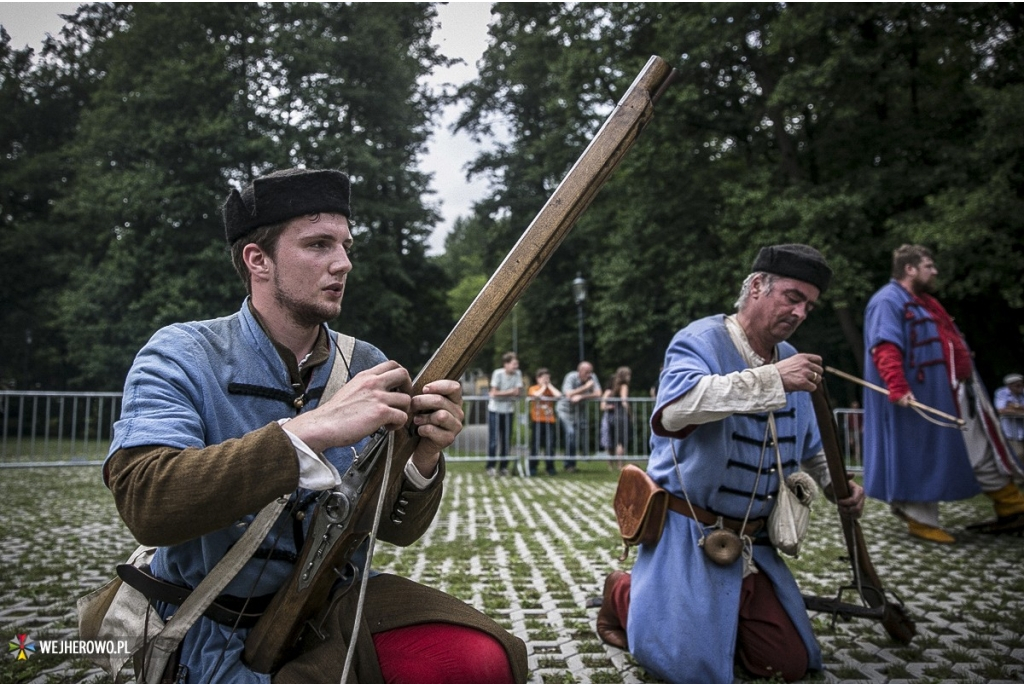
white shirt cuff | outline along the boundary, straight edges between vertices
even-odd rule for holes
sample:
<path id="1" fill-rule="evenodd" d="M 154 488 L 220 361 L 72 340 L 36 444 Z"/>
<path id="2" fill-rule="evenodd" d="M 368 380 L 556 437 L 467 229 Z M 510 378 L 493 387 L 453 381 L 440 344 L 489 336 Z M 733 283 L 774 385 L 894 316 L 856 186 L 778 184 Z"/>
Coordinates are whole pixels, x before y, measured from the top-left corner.
<path id="1" fill-rule="evenodd" d="M 780 373 L 775 365 L 769 364 L 724 375 L 705 375 L 692 389 L 677 400 L 663 409 L 661 417 L 662 426 L 668 431 L 678 431 L 690 425 L 698 425 L 720 420 L 736 413 L 750 413 L 775 410 L 784 407 L 787 401 Z"/>
<path id="2" fill-rule="evenodd" d="M 404 470 L 404 474 L 407 480 L 413 489 L 420 491 L 426 490 L 434 481 L 438 474 L 439 468 L 435 467 L 433 474 L 429 477 L 424 477 L 416 467 L 411 459 L 406 464 Z"/>
<path id="3" fill-rule="evenodd" d="M 341 484 L 341 477 L 336 468 L 328 461 L 317 454 L 297 436 L 284 428 L 284 424 L 291 419 L 285 418 L 277 421 L 291 441 L 295 449 L 299 467 L 299 487 L 315 491 L 328 490 Z M 410 459 L 405 465 L 404 474 L 412 488 L 421 491 L 425 490 L 432 485 L 438 474 L 439 468 L 435 467 L 434 473 L 429 477 L 423 476 Z"/>
<path id="4" fill-rule="evenodd" d="M 285 433 L 289 437 L 296 452 L 299 468 L 299 487 L 316 491 L 328 490 L 335 487 L 341 483 L 341 476 L 335 467 L 328 461 L 317 454 L 297 436 L 286 429 L 284 425 L 290 418 L 285 418 L 278 421 Z"/>
<path id="5" fill-rule="evenodd" d="M 810 459 L 804 461 L 801 465 L 801 470 L 809 474 L 816 482 L 823 492 L 831 485 L 831 477 L 824 451 L 821 451 Z"/>

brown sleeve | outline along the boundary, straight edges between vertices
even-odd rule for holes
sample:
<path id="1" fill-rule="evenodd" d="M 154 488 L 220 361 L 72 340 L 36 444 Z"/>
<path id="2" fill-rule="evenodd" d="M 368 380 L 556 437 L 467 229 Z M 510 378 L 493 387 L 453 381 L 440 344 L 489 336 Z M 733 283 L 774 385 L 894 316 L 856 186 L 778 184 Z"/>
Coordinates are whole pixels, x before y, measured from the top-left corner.
<path id="1" fill-rule="evenodd" d="M 166 546 L 180 543 L 223 528 L 248 514 L 254 513 L 278 496 L 291 493 L 298 485 L 298 463 L 293 445 L 281 427 L 275 422 L 242 437 L 204 448 L 177 449 L 160 446 L 146 446 L 120 450 L 112 455 L 106 466 L 107 481 L 120 515 L 140 544 Z"/>
<path id="2" fill-rule="evenodd" d="M 426 490 L 421 491 L 410 488 L 404 476 L 400 478 L 397 485 L 389 495 L 387 500 L 390 505 L 390 510 L 386 510 L 381 518 L 378 534 L 378 538 L 402 547 L 410 545 L 420 538 L 427 529 L 434 518 L 439 507 L 443 491 L 443 482 L 446 472 L 443 453 L 438 463 L 438 472 L 434 480 Z"/>

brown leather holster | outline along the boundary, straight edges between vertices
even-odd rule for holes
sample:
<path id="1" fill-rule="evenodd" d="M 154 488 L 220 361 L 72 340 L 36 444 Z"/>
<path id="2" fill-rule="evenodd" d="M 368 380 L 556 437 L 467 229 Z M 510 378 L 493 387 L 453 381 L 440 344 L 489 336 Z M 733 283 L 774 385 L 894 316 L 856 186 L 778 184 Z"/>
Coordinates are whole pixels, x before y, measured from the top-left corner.
<path id="1" fill-rule="evenodd" d="M 629 547 L 641 544 L 654 545 L 660 540 L 669 503 L 669 493 L 655 483 L 645 471 L 632 464 L 628 464 L 621 471 L 613 503 L 614 509 L 624 546 L 620 561 L 628 557 Z"/>
<path id="2" fill-rule="evenodd" d="M 670 510 L 693 519 L 707 526 L 721 526 L 743 535 L 753 536 L 764 527 L 764 519 L 756 519 L 746 522 L 719 516 L 673 495 L 659 486 L 645 471 L 630 463 L 621 470 L 613 505 L 624 546 L 620 561 L 625 560 L 628 556 L 629 547 L 641 544 L 654 546 L 660 540 L 667 512 Z"/>

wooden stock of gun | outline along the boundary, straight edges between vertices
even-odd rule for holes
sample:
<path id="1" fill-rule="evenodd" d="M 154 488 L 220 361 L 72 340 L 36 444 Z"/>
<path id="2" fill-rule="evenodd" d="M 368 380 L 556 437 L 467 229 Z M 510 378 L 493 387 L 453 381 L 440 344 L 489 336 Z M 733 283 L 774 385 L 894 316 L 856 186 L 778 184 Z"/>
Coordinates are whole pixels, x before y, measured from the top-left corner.
<path id="1" fill-rule="evenodd" d="M 458 379 L 577 221 L 653 116 L 653 104 L 670 82 L 673 72 L 663 59 L 653 55 L 570 171 L 436 352 L 413 381 L 413 394 L 420 393 L 426 384 L 439 379 Z M 374 507 L 381 487 L 392 488 L 402 476 L 403 469 L 419 439 L 409 431 L 395 431 L 389 482 L 383 485 L 384 440 L 378 435 L 345 474 L 340 489 L 326 493 L 316 508 L 307 539 L 291 577 L 278 592 L 245 641 L 244 660 L 256 672 L 269 673 L 276 671 L 287 659 L 306 622 L 326 602 L 336 578 L 333 568 L 342 568 L 373 529 Z"/>
<path id="2" fill-rule="evenodd" d="M 909 644 L 916 633 L 915 623 L 906 612 L 903 603 L 891 601 L 888 597 L 882 583 L 871 562 L 859 521 L 855 518 L 840 512 L 840 518 L 854 579 L 853 587 L 867 606 L 881 611 L 877 616 L 890 637 L 903 644 Z M 813 405 L 825 453 L 836 501 L 848 498 L 851 493 L 835 421 L 825 385 L 821 384 L 811 393 Z"/>

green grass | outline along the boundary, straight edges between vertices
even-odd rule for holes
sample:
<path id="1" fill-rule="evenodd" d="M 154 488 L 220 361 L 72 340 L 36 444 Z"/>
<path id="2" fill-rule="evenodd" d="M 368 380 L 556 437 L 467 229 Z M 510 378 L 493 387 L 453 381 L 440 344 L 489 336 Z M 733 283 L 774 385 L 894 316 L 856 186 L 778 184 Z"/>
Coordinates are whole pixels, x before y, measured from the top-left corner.
<path id="1" fill-rule="evenodd" d="M 437 518 L 421 541 L 403 550 L 382 542 L 377 549 L 375 567 L 438 587 L 479 608 L 526 641 L 535 667 L 531 682 L 659 682 L 641 669 L 631 657 L 598 642 L 592 628 L 597 609 L 584 607 L 583 599 L 598 594 L 604 575 L 613 568 L 629 568 L 636 552 L 622 565 L 617 560 L 620 549 L 610 505 L 617 476 L 602 463 L 581 463 L 579 474 L 527 479 L 485 477 L 481 463 L 451 463 L 445 497 Z M 876 569 L 888 587 L 903 595 L 919 632 L 910 645 L 896 645 L 878 623 L 862 620 L 832 622 L 829 616 L 816 616 L 813 620 L 829 673 L 809 675 L 808 682 L 862 680 L 867 676 L 854 666 L 859 658 L 893 681 L 919 678 L 906 664 L 929 664 L 924 681 L 1019 681 L 1024 671 L 1024 551 L 1019 538 L 989 538 L 962 533 L 964 525 L 990 516 L 991 507 L 983 497 L 942 506 L 943 521 L 962 539 L 958 545 L 943 547 L 915 543 L 881 503 L 869 501 L 863 527 Z M 34 639 L 75 637 L 74 599 L 104 582 L 135 545 L 119 518 L 96 467 L 0 470 L 0 564 L 0 630 L 9 636 L 26 632 Z M 803 592 L 832 596 L 838 584 L 851 581 L 836 515 L 823 500 L 813 508 L 811 532 L 799 559 L 787 560 Z M 0 682 L 96 682 L 104 679 L 87 661 L 35 655 L 26 663 L 0 658 Z M 455 514 L 461 523 L 450 536 L 449 519 Z M 893 663 L 877 653 L 886 649 Z M 472 501 L 474 520 L 467 516 Z"/>
<path id="2" fill-rule="evenodd" d="M 0 445 L 0 463 L 51 462 L 96 462 L 104 460 L 110 445 L 110 439 L 79 439 L 72 440 L 65 438 L 59 441 L 53 437 L 46 439 L 38 436 L 34 441 L 24 437 L 20 442 L 15 438 L 8 437 L 4 444 Z"/>

